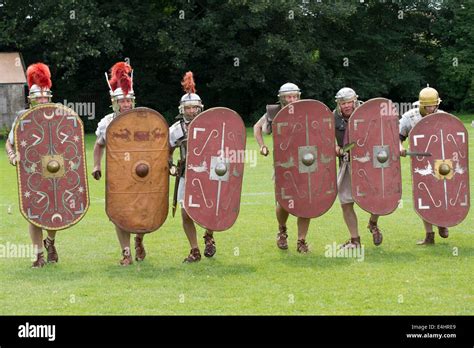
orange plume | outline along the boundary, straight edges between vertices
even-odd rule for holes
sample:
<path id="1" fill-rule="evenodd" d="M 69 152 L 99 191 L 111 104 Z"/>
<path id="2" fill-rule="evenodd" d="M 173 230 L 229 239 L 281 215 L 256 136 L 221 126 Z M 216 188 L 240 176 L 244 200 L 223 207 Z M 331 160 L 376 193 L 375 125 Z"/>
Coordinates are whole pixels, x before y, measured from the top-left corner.
<path id="1" fill-rule="evenodd" d="M 182 81 L 181 84 L 182 85 L 185 92 L 188 93 L 196 93 L 195 84 L 193 76 L 193 73 L 190 71 L 188 71 L 184 76 Z"/>

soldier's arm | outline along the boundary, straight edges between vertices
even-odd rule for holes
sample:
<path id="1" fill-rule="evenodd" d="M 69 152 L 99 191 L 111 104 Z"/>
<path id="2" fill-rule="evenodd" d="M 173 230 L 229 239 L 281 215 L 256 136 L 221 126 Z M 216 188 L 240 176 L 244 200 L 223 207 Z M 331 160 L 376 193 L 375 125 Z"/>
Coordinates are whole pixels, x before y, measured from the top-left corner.
<path id="1" fill-rule="evenodd" d="M 92 174 L 94 178 L 94 179 L 99 180 L 101 177 L 101 161 L 104 153 L 105 145 L 100 144 L 97 140 L 94 145 L 93 158 L 94 156 L 94 168 Z"/>
<path id="2" fill-rule="evenodd" d="M 405 157 L 406 155 L 406 150 L 403 145 L 403 142 L 407 139 L 410 129 L 409 124 L 406 119 L 407 118 L 402 117 L 400 121 L 399 128 L 399 144 L 400 156 Z"/>
<path id="3" fill-rule="evenodd" d="M 9 159 L 10 164 L 11 164 L 14 166 L 16 166 L 17 160 L 16 155 L 13 144 L 12 143 L 11 144 L 9 139 L 7 139 L 5 146 L 6 152 Z"/>
<path id="4" fill-rule="evenodd" d="M 14 129 L 18 118 L 18 114 L 12 125 L 12 127 L 7 138 L 5 146 L 6 152 L 9 159 L 10 164 L 14 166 L 16 166 L 17 162 L 17 158 L 16 153 L 14 146 Z"/>
<path id="5" fill-rule="evenodd" d="M 403 145 L 402 142 L 402 140 L 400 140 L 399 145 L 400 156 L 405 157 L 406 157 L 406 150 Z"/>
<path id="6" fill-rule="evenodd" d="M 259 119 L 256 123 L 253 128 L 254 130 L 254 136 L 259 146 L 260 152 L 262 155 L 266 156 L 270 153 L 267 147 L 264 143 L 262 132 L 262 130 L 264 119 L 264 115 L 263 117 Z"/>

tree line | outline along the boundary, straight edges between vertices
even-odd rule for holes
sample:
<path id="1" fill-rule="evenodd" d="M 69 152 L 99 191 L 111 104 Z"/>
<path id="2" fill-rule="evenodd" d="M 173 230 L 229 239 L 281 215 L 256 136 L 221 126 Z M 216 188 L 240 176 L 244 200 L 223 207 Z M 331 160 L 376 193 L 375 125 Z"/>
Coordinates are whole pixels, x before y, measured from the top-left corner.
<path id="1" fill-rule="evenodd" d="M 443 109 L 453 111 L 474 111 L 474 99 L 474 7 L 474 1 L 408 0 L 298 0 L 219 0 L 145 1 L 135 0 L 104 2 L 97 0 L 22 1 L 0 0 L 0 51 L 20 51 L 26 65 L 39 61 L 47 63 L 52 70 L 54 102 L 94 103 L 95 119 L 84 118 L 86 130 L 93 131 L 101 117 L 112 111 L 104 75 L 116 61 L 129 59 L 134 71 L 134 87 L 138 105 L 158 109 L 171 123 L 178 111 L 177 106 L 183 93 L 180 82 L 185 72 L 191 69 L 195 75 L 197 91 L 206 107 L 225 106 L 236 110 L 249 126 L 264 112 L 266 104 L 276 102 L 278 88 L 285 82 L 294 82 L 302 89 L 302 97 L 321 100 L 330 107 L 334 107 L 334 94 L 343 86 L 353 87 L 363 101 L 377 96 L 386 97 L 398 102 L 414 102 L 420 89 L 428 84 L 439 90 Z"/>

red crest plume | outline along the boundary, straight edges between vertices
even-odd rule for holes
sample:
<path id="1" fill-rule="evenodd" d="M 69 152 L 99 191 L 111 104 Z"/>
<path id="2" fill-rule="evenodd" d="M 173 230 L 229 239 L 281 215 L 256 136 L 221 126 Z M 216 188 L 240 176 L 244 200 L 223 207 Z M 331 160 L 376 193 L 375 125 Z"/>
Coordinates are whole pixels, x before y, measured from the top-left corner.
<path id="1" fill-rule="evenodd" d="M 195 84 L 193 76 L 193 72 L 189 71 L 184 75 L 182 82 L 181 83 L 185 92 L 188 93 L 196 93 Z"/>
<path id="2" fill-rule="evenodd" d="M 36 63 L 29 66 L 27 70 L 27 78 L 29 89 L 34 85 L 38 85 L 42 89 L 50 89 L 52 85 L 51 78 L 51 74 L 48 66 L 42 63 Z"/>
<path id="3" fill-rule="evenodd" d="M 120 87 L 126 96 L 132 89 L 132 81 L 129 75 L 132 71 L 132 67 L 128 63 L 124 62 L 117 62 L 111 69 L 111 78 L 109 81 L 111 87 L 113 91 Z"/>

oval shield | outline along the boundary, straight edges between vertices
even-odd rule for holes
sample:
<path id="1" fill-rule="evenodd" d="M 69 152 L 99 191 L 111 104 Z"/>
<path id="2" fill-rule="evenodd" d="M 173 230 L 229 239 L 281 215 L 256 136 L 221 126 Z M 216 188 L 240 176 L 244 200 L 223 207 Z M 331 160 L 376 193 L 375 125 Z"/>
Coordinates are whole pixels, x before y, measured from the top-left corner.
<path id="1" fill-rule="evenodd" d="M 198 115 L 189 125 L 185 176 L 184 207 L 189 216 L 197 223 L 203 227 L 215 231 L 221 231 L 229 229 L 237 219 L 240 208 L 240 201 L 244 168 L 246 136 L 245 126 L 240 116 L 233 110 L 223 107 L 216 107 L 205 111 Z"/>
<path id="2" fill-rule="evenodd" d="M 352 195 L 355 202 L 363 209 L 373 214 L 380 215 L 386 215 L 392 213 L 397 207 L 402 195 L 400 160 L 399 136 L 398 127 L 398 114 L 394 105 L 390 100 L 383 98 L 374 98 L 360 105 L 349 118 L 349 142 L 355 145 L 350 152 Z"/>
<path id="3" fill-rule="evenodd" d="M 64 229 L 77 223 L 85 214 L 89 205 L 89 201 L 86 162 L 84 144 L 84 131 L 82 122 L 77 114 L 71 109 L 59 104 L 48 103 L 39 105 L 25 112 L 18 120 L 14 130 L 15 146 L 19 160 L 17 167 L 20 207 L 21 214 L 31 223 L 46 230 L 57 230 Z"/>
<path id="4" fill-rule="evenodd" d="M 272 123 L 275 178 L 275 192 L 278 203 L 288 212 L 298 217 L 311 218 L 317 217 L 325 213 L 332 205 L 337 195 L 336 174 L 334 116 L 330 109 L 324 104 L 315 100 L 300 100 L 286 106 L 279 111 Z"/>
<path id="5" fill-rule="evenodd" d="M 168 212 L 169 172 L 168 158 L 169 154 L 168 126 L 166 121 L 161 114 L 154 110 L 142 106 L 122 113 L 111 122 L 107 129 L 106 139 L 106 212 L 113 223 L 123 230 L 135 233 L 146 233 L 155 231 L 163 224 L 167 217 Z"/>
<path id="6" fill-rule="evenodd" d="M 453 115 L 443 112 L 439 112 L 425 117 L 416 124 L 409 134 L 411 151 L 432 153 L 429 157 L 414 156 L 411 161 L 414 205 L 416 211 L 421 218 L 434 225 L 448 227 L 457 225 L 467 216 L 470 205 L 468 158 L 468 133 L 462 122 Z"/>

